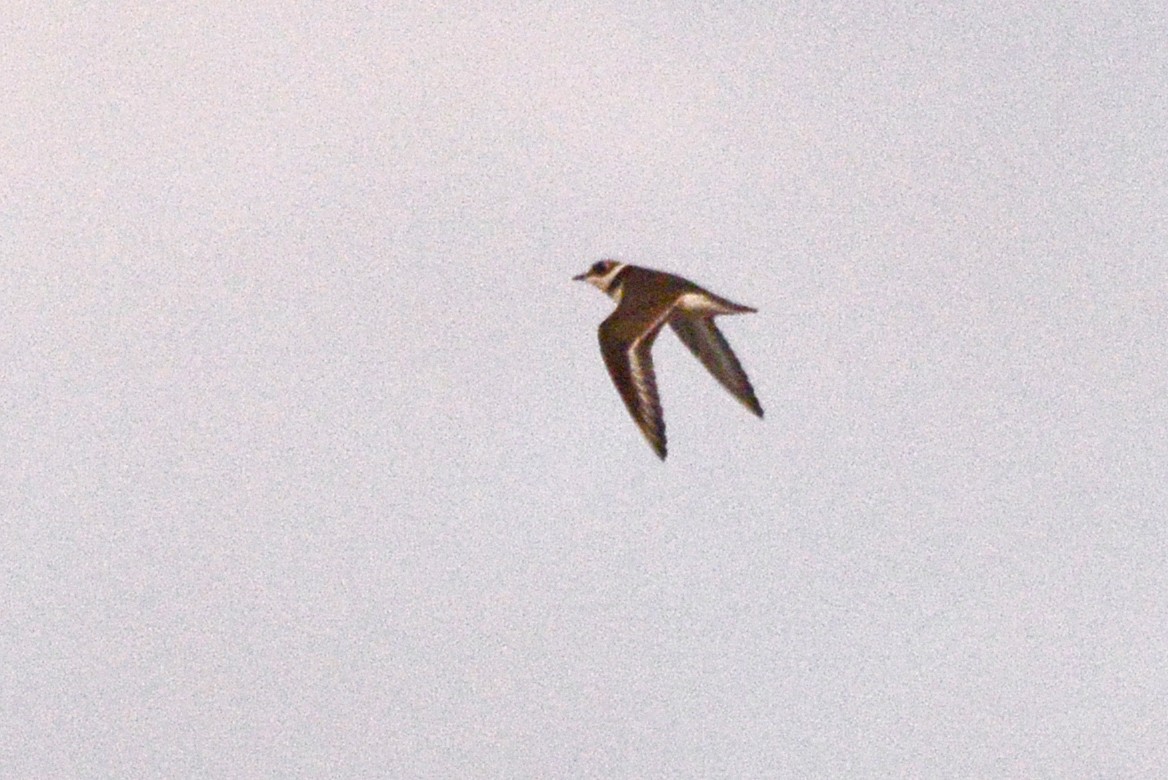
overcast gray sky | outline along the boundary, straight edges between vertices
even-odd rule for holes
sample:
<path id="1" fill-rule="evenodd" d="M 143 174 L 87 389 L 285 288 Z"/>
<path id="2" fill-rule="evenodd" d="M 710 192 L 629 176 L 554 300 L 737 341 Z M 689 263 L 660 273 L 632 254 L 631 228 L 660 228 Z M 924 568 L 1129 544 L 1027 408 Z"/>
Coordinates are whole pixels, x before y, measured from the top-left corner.
<path id="1" fill-rule="evenodd" d="M 1168 45 L 1168 14 L 1161 3 L 1059 4 L 590 3 L 574 11 L 553 3 L 103 4 L 29 3 L 0 20 L 0 167 L 0 404 L 0 774 L 6 777 L 1161 777 L 1168 773 Z M 655 350 L 671 456 L 661 464 L 636 431 L 603 369 L 595 334 L 612 301 L 569 278 L 605 255 L 679 273 L 760 313 L 721 320 L 768 413 L 760 422 L 718 387 L 669 332 Z"/>

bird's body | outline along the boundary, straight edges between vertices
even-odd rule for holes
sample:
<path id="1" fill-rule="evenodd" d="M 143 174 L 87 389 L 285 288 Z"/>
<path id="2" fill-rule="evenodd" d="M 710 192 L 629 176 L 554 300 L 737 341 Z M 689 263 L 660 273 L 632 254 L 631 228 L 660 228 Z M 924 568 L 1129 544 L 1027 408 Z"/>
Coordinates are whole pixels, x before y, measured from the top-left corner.
<path id="1" fill-rule="evenodd" d="M 665 428 L 656 386 L 651 350 L 655 338 L 666 323 L 720 383 L 753 413 L 762 418 L 763 411 L 743 369 L 713 320 L 717 315 L 751 313 L 757 310 L 724 299 L 679 276 L 610 260 L 602 260 L 574 279 L 589 282 L 615 300 L 618 308 L 599 326 L 599 342 L 606 366 L 630 414 L 659 457 L 666 458 Z"/>

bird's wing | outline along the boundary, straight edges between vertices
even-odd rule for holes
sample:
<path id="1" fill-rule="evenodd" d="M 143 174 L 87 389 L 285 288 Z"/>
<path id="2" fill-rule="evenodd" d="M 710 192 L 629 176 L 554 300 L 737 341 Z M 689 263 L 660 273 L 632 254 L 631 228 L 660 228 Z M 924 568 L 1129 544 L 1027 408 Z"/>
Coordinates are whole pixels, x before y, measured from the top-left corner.
<path id="1" fill-rule="evenodd" d="M 672 305 L 656 307 L 638 307 L 625 297 L 620 305 L 599 327 L 600 348 L 609 373 L 630 414 L 660 459 L 666 458 L 666 443 L 665 428 L 655 378 L 651 350 L 655 338 L 669 317 Z"/>
<path id="2" fill-rule="evenodd" d="M 763 411 L 746 374 L 729 345 L 710 317 L 688 315 L 676 310 L 669 318 L 669 324 L 680 339 L 719 382 L 752 412 L 761 418 Z"/>

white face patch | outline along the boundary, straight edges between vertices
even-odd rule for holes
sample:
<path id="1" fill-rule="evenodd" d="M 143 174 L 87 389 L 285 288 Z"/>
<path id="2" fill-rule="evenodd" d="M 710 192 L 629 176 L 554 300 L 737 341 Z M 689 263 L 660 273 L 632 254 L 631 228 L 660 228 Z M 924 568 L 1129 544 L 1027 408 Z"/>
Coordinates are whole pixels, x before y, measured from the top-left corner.
<path id="1" fill-rule="evenodd" d="M 609 295 L 615 300 L 619 302 L 622 290 L 611 290 L 612 283 L 617 274 L 626 267 L 626 263 L 615 263 L 611 269 L 602 277 L 589 280 L 602 291 Z"/>

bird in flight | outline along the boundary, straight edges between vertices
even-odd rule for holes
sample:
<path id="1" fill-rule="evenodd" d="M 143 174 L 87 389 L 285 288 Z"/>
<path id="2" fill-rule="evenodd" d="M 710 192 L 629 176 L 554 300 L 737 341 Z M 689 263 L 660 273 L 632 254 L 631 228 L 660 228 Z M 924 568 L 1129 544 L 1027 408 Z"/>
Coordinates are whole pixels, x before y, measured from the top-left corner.
<path id="1" fill-rule="evenodd" d="M 724 299 L 679 276 L 607 259 L 599 261 L 572 279 L 590 283 L 616 301 L 618 307 L 599 325 L 599 339 L 602 356 L 611 377 L 631 416 L 657 455 L 664 461 L 666 454 L 665 428 L 655 378 L 651 350 L 658 333 L 666 323 L 715 378 L 736 398 L 759 418 L 763 417 L 763 411 L 745 372 L 713 320 L 718 315 L 752 313 L 757 310 Z"/>

